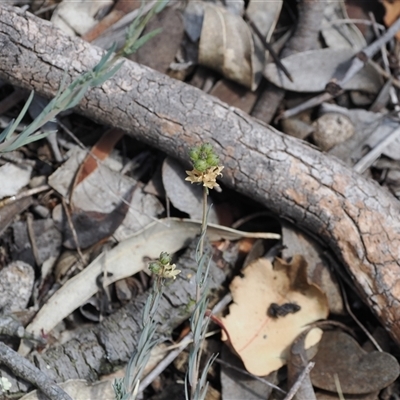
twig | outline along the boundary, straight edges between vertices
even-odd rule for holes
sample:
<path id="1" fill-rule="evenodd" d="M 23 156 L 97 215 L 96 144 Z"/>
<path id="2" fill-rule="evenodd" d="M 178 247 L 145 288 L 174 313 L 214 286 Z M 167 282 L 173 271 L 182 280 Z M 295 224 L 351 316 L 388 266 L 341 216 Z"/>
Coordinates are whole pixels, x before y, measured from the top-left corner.
<path id="1" fill-rule="evenodd" d="M 361 70 L 369 59 L 373 56 L 390 40 L 391 40 L 400 29 L 400 17 L 387 31 L 387 32 L 380 37 L 370 45 L 363 50 L 357 53 L 354 58 L 350 66 L 345 75 L 338 84 L 339 86 L 343 87 L 343 85 L 353 78 L 353 76 Z"/>
<path id="2" fill-rule="evenodd" d="M 45 374 L 37 368 L 29 361 L 6 345 L 0 341 L 0 364 L 3 364 L 9 368 L 16 376 L 20 377 L 36 386 L 45 395 L 52 400 L 71 400 L 73 399 L 57 385 Z"/>
<path id="3" fill-rule="evenodd" d="M 373 25 L 372 21 L 362 19 L 358 19 L 344 18 L 345 19 L 336 20 L 327 22 L 327 24 L 333 26 L 333 25 L 350 24 L 361 24 L 370 26 Z M 381 30 L 385 30 L 386 29 L 384 25 L 376 23 L 375 23 L 377 28 Z"/>
<path id="4" fill-rule="evenodd" d="M 311 369 L 315 366 L 315 362 L 310 361 L 299 376 L 295 383 L 287 394 L 284 400 L 291 400 L 295 395 L 299 389 L 302 383 L 306 376 L 310 373 Z"/>
<path id="5" fill-rule="evenodd" d="M 397 94 L 392 85 L 392 82 L 393 78 L 391 77 L 388 57 L 387 52 L 387 50 L 385 46 L 381 46 L 380 52 L 381 50 L 381 52 L 384 69 L 389 75 L 391 80 L 389 84 L 390 85 L 389 90 L 390 98 L 393 104 L 396 111 L 399 111 L 399 100 Z M 381 35 L 377 26 L 376 20 L 374 14 L 371 12 L 369 12 L 369 16 L 371 20 L 373 29 L 376 37 L 379 38 Z"/>
<path id="6" fill-rule="evenodd" d="M 259 38 L 263 45 L 265 49 L 269 52 L 272 57 L 278 68 L 280 68 L 291 82 L 293 82 L 293 79 L 291 75 L 287 69 L 281 61 L 279 57 L 276 53 L 271 44 L 266 40 L 265 36 L 261 33 L 256 24 L 255 24 L 247 13 L 245 13 L 244 16 L 245 20 L 247 21 L 254 32 L 258 38 Z"/>
<path id="7" fill-rule="evenodd" d="M 339 378 L 337 373 L 334 374 L 334 379 L 337 393 L 340 400 L 345 400 L 345 398 L 343 394 L 342 388 L 341 387 Z"/>
<path id="8" fill-rule="evenodd" d="M 266 385 L 271 387 L 276 390 L 282 393 L 286 394 L 288 392 L 286 392 L 277 386 L 273 384 L 265 379 L 261 378 L 246 371 L 222 360 L 220 359 L 216 359 L 215 361 L 227 367 L 243 374 L 244 375 L 248 376 Z"/>
<path id="9" fill-rule="evenodd" d="M 355 55 L 351 64 L 344 77 L 339 81 L 334 83 L 341 88 L 361 70 L 365 65 L 380 49 L 383 46 L 390 40 L 391 40 L 400 29 L 400 17 L 386 32 L 374 42 L 363 50 L 362 50 Z M 325 91 L 323 94 L 318 95 L 299 106 L 287 110 L 278 118 L 287 118 L 307 109 L 318 105 L 325 101 L 330 100 L 333 96 Z"/>
<path id="10" fill-rule="evenodd" d="M 339 279 L 340 288 L 341 288 L 342 295 L 346 310 L 356 323 L 361 329 L 373 344 L 376 348 L 378 351 L 383 352 L 382 348 L 380 346 L 375 339 L 371 334 L 358 319 L 354 314 L 352 311 L 348 302 L 347 295 L 343 286 L 343 285 Z"/>
<path id="11" fill-rule="evenodd" d="M 86 264 L 83 254 L 81 250 L 76 230 L 75 230 L 68 206 L 66 203 L 65 199 L 62 197 L 61 199 L 68 222 L 76 247 L 80 260 L 81 261 L 83 266 L 87 265 Z"/>
<path id="12" fill-rule="evenodd" d="M 27 190 L 18 194 L 4 199 L 0 201 L 0 208 L 15 201 L 19 200 L 26 197 L 29 197 L 47 190 L 51 189 L 50 186 L 46 185 L 42 185 L 32 189 Z"/>
<path id="13" fill-rule="evenodd" d="M 27 225 L 28 235 L 35 261 L 38 267 L 40 267 L 41 266 L 39 254 L 34 230 L 33 225 L 33 218 L 32 214 L 28 213 L 27 216 L 27 221 L 26 219 Z"/>
<path id="14" fill-rule="evenodd" d="M 317 106 L 324 102 L 328 101 L 335 97 L 337 97 L 327 92 L 324 92 L 314 97 L 299 105 L 287 110 L 281 114 L 276 118 L 276 121 L 283 119 L 289 118 L 298 114 L 301 112 L 313 107 Z M 340 91 L 337 95 L 338 95 L 344 92 Z"/>
<path id="15" fill-rule="evenodd" d="M 360 173 L 362 173 L 369 167 L 379 158 L 383 151 L 388 145 L 396 140 L 400 135 L 400 126 L 390 133 L 382 140 L 369 152 L 356 163 L 353 167 L 354 170 Z"/>
<path id="16" fill-rule="evenodd" d="M 400 89 L 400 81 L 392 76 L 392 75 L 383 69 L 379 64 L 372 60 L 368 60 L 368 64 L 372 66 L 375 70 L 385 78 L 388 79 L 392 79 L 392 85 L 399 89 Z"/>

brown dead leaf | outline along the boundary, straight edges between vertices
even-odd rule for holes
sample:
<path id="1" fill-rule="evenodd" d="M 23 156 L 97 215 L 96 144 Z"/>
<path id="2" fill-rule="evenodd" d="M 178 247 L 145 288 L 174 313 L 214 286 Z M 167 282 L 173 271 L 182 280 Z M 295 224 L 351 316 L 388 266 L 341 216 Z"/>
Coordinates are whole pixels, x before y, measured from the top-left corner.
<path id="1" fill-rule="evenodd" d="M 317 286 L 309 283 L 307 279 L 307 265 L 303 257 L 298 255 L 294 257 L 290 264 L 278 259 L 273 266 L 267 259 L 259 259 L 248 266 L 244 271 L 244 277 L 236 277 L 231 284 L 230 288 L 234 302 L 230 307 L 230 314 L 222 320 L 231 338 L 231 345 L 242 359 L 248 371 L 256 375 L 266 375 L 286 364 L 290 346 L 295 338 L 304 330 L 306 325 L 317 320 L 326 318 L 329 312 L 326 296 Z M 320 332 L 313 330 L 307 338 L 306 349 L 318 342 L 321 336 Z"/>
<path id="2" fill-rule="evenodd" d="M 223 74 L 225 78 L 232 80 L 253 91 L 257 89 L 262 77 L 262 72 L 268 55 L 263 44 L 257 36 L 253 37 L 251 31 L 241 16 L 230 12 L 225 8 L 206 3 L 199 47 L 199 63 Z M 261 34 L 269 41 L 276 25 L 283 2 L 279 1 L 270 2 L 250 1 L 246 13 L 257 27 Z"/>
<path id="3" fill-rule="evenodd" d="M 226 79 L 222 79 L 216 83 L 210 92 L 210 94 L 218 98 L 222 101 L 230 105 L 240 109 L 245 112 L 250 113 L 259 95 L 258 90 L 255 93 L 238 84 L 234 82 L 230 81 Z"/>
<path id="4" fill-rule="evenodd" d="M 75 180 L 73 186 L 75 187 L 91 174 L 98 168 L 98 162 L 106 159 L 114 148 L 116 144 L 122 137 L 124 133 L 120 130 L 115 128 L 106 132 L 98 141 L 92 148 L 90 154 L 89 153 L 81 164 L 76 174 Z"/>
<path id="5" fill-rule="evenodd" d="M 317 329 L 322 333 L 319 327 L 309 327 L 304 331 L 295 339 L 290 348 L 290 355 L 287 368 L 288 374 L 288 387 L 292 388 L 296 383 L 308 364 L 310 358 L 316 355 L 317 350 L 317 346 L 313 346 L 307 352 L 305 348 L 305 344 L 310 331 Z M 299 387 L 296 393 L 296 400 L 315 400 L 316 398 L 311 382 L 309 374 L 306 374 Z"/>
<path id="6" fill-rule="evenodd" d="M 375 351 L 368 353 L 362 349 L 356 341 L 349 335 L 340 331 L 325 332 L 319 345 L 318 353 L 314 359 L 316 364 L 310 375 L 313 385 L 319 388 L 333 392 L 336 392 L 336 386 L 333 375 L 337 374 L 343 393 L 348 395 L 357 394 L 366 394 L 383 389 L 396 380 L 399 375 L 399 365 L 396 359 L 389 353 Z"/>
<path id="7" fill-rule="evenodd" d="M 203 26 L 200 39 L 199 50 L 199 63 L 220 72 L 226 77 L 235 81 L 251 89 L 255 89 L 256 85 L 253 81 L 253 74 L 251 62 L 251 58 L 254 48 L 252 36 L 244 20 L 239 16 L 231 14 L 223 8 L 208 4 L 205 8 Z M 221 32 L 216 36 L 215 32 Z"/>

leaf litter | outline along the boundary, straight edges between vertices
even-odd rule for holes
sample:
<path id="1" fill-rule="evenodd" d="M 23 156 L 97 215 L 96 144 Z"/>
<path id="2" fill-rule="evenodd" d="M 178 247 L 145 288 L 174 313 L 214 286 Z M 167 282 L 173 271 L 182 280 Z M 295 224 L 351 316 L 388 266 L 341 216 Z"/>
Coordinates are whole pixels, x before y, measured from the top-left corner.
<path id="1" fill-rule="evenodd" d="M 184 246 L 185 238 L 194 236 L 199 223 L 172 219 L 152 222 L 164 213 L 165 191 L 175 208 L 195 219 L 198 195 L 188 192 L 195 188 L 189 185 L 179 190 L 179 166 L 172 159 L 164 161 L 165 171 L 173 164 L 174 176 L 163 170 L 163 188 L 147 193 L 144 185 L 154 179 L 155 173 L 149 180 L 122 172 L 124 160 L 111 144 L 103 155 L 97 152 L 99 143 L 90 149 L 96 159 L 69 143 L 70 153 L 63 152 L 63 138 L 57 137 L 56 142 L 67 161 L 49 175 L 49 183 L 68 204 L 72 228 L 60 202 L 47 195 L 40 197 L 41 206 L 49 211 L 64 235 L 64 247 L 78 248 L 82 254 L 62 250 L 67 262 L 58 267 L 55 259 L 60 252 L 60 240 L 54 232 L 54 249 L 49 252 L 45 229 L 35 219 L 32 224 L 34 235 L 27 235 L 27 222 L 11 221 L 29 206 L 37 219 L 40 208 L 28 193 L 25 202 L 8 204 L 0 209 L 4 214 L 2 232 L 11 224 L 22 245 L 29 242 L 29 264 L 40 268 L 39 289 L 45 293 L 52 279 L 65 285 L 43 303 L 41 295 L 32 292 L 30 280 L 23 290 L 31 293 L 35 303 L 39 298 L 41 309 L 27 328 L 36 334 L 49 330 L 100 289 L 94 282 L 101 273 L 106 277 L 106 286 L 130 276 L 145 267 L 144 258 L 158 255 L 155 247 L 169 245 L 175 250 Z M 161 37 L 172 45 L 163 53 L 149 42 L 137 60 L 165 73 L 176 64 L 188 67 L 179 77 L 195 81 L 200 75 L 197 63 L 203 63 L 219 72 L 214 76 L 207 70 L 202 84 L 229 104 L 251 113 L 263 93 L 267 80 L 288 91 L 287 99 L 302 104 L 310 92 L 323 92 L 333 79 L 341 80 L 357 51 L 373 41 L 373 28 L 383 31 L 381 25 L 365 18 L 366 11 L 359 9 L 359 15 L 364 16 L 363 28 L 353 19 L 358 7 L 342 2 L 326 5 L 320 29 L 320 48 L 300 52 L 282 60 L 292 77 L 293 83 L 286 77 L 243 18 L 244 11 L 262 31 L 268 41 L 280 49 L 287 43 L 293 21 L 281 2 L 250 2 L 247 6 L 242 2 L 224 7 L 196 2 L 197 11 L 174 27 L 167 23 L 181 13 L 171 9 L 155 24 L 167 30 Z M 231 310 L 241 307 L 245 310 L 232 322 L 231 313 L 224 319 L 235 350 L 243 359 L 244 367 L 262 376 L 288 362 L 289 371 L 293 365 L 293 354 L 308 323 L 333 314 L 345 314 L 337 280 L 338 262 L 325 257 L 327 250 L 294 228 L 281 223 L 284 249 L 276 253 L 291 261 L 275 260 L 272 264 L 263 259 L 252 262 L 232 284 L 234 300 Z M 294 135 L 311 141 L 322 150 L 342 159 L 351 167 L 375 177 L 399 197 L 400 189 L 398 138 L 385 142 L 398 129 L 398 122 L 389 111 L 396 109 L 394 69 L 383 61 L 381 69 L 375 66 L 384 52 L 343 86 L 340 94 L 300 115 L 274 125 L 297 131 Z M 388 353 L 363 351 L 357 341 L 340 331 L 325 332 L 320 342 L 321 331 L 315 330 L 311 343 L 319 342 L 315 365 L 310 374 L 318 399 L 337 398 L 337 380 L 344 395 L 377 397 L 379 391 L 393 382 L 398 376 L 398 362 Z M 272 342 L 273 332 L 278 336 L 273 350 L 266 350 L 265 365 L 258 365 L 260 350 L 254 350 L 254 356 L 242 355 L 249 346 L 241 346 L 235 332 L 253 333 L 262 320 L 269 328 L 260 342 Z M 82 3 L 91 12 L 69 20 L 67 29 L 92 39 L 100 15 Z M 7 189 L 6 196 L 20 195 L 28 184 L 32 173 L 38 179 L 37 166 L 24 169 L 24 180 L 17 179 L 21 172 L 7 172 L 1 182 L 11 177 L 12 190 Z M 237 240 L 241 233 L 213 226 L 211 237 L 221 249 L 227 249 L 224 240 Z M 397 17 L 397 1 L 390 3 L 383 1 L 386 11 L 384 21 L 389 27 Z M 124 40 L 124 29 L 118 28 L 112 33 L 102 30 L 102 43 Z M 222 399 L 229 400 L 244 380 L 238 372 L 230 390 L 222 388 Z M 68 1 L 63 1 L 53 18 L 68 21 Z M 43 159 L 51 160 L 55 146 L 31 148 L 42 153 Z M 124 9 L 119 1 L 112 12 L 114 21 L 132 10 Z M 107 251 L 101 246 L 104 240 L 120 243 Z M 250 390 L 243 392 L 242 400 L 258 398 Z M 343 135 L 343 125 L 351 123 L 352 134 Z M 232 42 L 223 43 L 216 33 L 225 33 Z M 278 373 L 271 373 L 274 382 L 284 387 Z M 262 274 L 276 278 L 280 285 L 272 285 Z M 258 300 L 252 300 L 255 286 L 262 294 Z M 252 314 L 258 315 L 246 330 L 247 318 Z M 263 274 L 249 272 L 263 264 Z M 191 39 L 182 39 L 183 24 Z M 11 162 L 0 168 L 22 168 Z M 102 397 L 87 392 L 85 399 Z M 144 233 L 154 247 L 138 236 Z M 213 220 L 217 221 L 221 211 L 216 208 Z M 92 241 L 80 240 L 83 231 Z M 297 378 L 289 377 L 289 389 Z M 101 254 L 93 260 L 94 248 Z M 61 314 L 58 301 L 66 306 Z M 290 102 L 280 104 L 281 112 Z M 307 311 L 316 309 L 320 312 L 315 315 Z M 26 295 L 20 308 L 26 306 Z M 325 122 L 333 113 L 333 121 Z M 18 205 L 8 212 L 6 207 Z M 20 253 L 14 252 L 14 257 L 21 258 Z M 133 256 L 130 246 L 136 247 Z M 79 240 L 75 244 L 74 231 Z M 298 373 L 307 366 L 303 363 Z M 297 125 L 288 128 L 289 122 Z"/>
<path id="2" fill-rule="evenodd" d="M 274 264 L 265 259 L 259 259 L 247 266 L 243 273 L 243 277 L 237 277 L 232 281 L 230 288 L 234 302 L 229 309 L 229 315 L 222 320 L 229 334 L 230 344 L 239 355 L 248 371 L 259 376 L 266 375 L 286 364 L 290 345 L 296 336 L 304 329 L 305 325 L 327 317 L 329 312 L 326 296 L 317 286 L 309 283 L 307 276 L 307 262 L 300 256 L 296 256 L 290 264 L 278 259 Z M 307 347 L 314 345 L 319 341 L 322 332 L 314 332 L 308 340 Z"/>

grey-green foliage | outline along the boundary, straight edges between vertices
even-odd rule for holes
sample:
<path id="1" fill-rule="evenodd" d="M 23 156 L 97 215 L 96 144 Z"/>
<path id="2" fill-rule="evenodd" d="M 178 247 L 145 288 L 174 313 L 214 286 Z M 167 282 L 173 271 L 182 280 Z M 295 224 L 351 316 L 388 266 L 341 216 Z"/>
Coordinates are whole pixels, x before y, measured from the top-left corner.
<path id="1" fill-rule="evenodd" d="M 205 238 L 208 221 L 209 209 L 205 219 L 205 225 L 203 229 L 197 246 L 195 260 L 197 264 L 196 284 L 201 294 L 197 302 L 190 321 L 190 326 L 193 336 L 193 343 L 190 350 L 188 362 L 188 368 L 185 381 L 185 392 L 186 400 L 204 400 L 206 396 L 208 387 L 207 376 L 210 367 L 218 355 L 212 355 L 208 360 L 202 372 L 200 374 L 200 366 L 202 351 L 202 347 L 204 343 L 210 319 L 206 314 L 208 309 L 208 289 L 209 277 L 208 277 L 211 261 L 211 255 L 208 251 L 201 254 L 202 244 Z"/>
<path id="2" fill-rule="evenodd" d="M 125 377 L 114 382 L 113 386 L 116 400 L 135 400 L 138 392 L 140 381 L 150 356 L 152 350 L 158 342 L 153 339 L 157 325 L 155 318 L 162 296 L 164 286 L 164 282 L 162 278 L 155 280 L 152 294 L 151 292 L 147 299 L 143 314 L 142 325 L 142 329 L 137 347 L 130 360 L 127 366 Z"/>
<path id="3" fill-rule="evenodd" d="M 146 42 L 160 32 L 160 30 L 153 31 L 148 33 L 142 37 L 140 37 L 146 25 L 153 16 L 164 8 L 169 0 L 157 0 L 148 13 L 141 12 L 128 29 L 125 45 L 118 53 L 114 54 L 115 49 L 115 45 L 104 55 L 100 61 L 94 68 L 75 79 L 69 86 L 65 88 L 66 73 L 57 94 L 43 110 L 38 117 L 19 134 L 14 133 L 17 127 L 25 115 L 32 101 L 34 92 L 32 92 L 23 108 L 17 118 L 9 124 L 5 130 L 0 134 L 0 153 L 11 151 L 32 142 L 48 136 L 51 132 L 41 132 L 40 128 L 48 122 L 53 120 L 61 112 L 72 108 L 79 104 L 88 89 L 92 87 L 100 85 L 110 78 L 121 68 L 123 61 L 118 62 L 121 56 L 126 56 L 131 54 Z"/>

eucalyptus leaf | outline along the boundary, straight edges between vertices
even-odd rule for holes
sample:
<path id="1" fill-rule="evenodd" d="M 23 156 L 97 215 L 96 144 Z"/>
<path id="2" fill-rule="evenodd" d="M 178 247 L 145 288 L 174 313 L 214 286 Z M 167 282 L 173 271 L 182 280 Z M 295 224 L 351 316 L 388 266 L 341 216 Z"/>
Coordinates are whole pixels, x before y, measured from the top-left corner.
<path id="1" fill-rule="evenodd" d="M 324 49 L 312 50 L 294 54 L 281 60 L 293 78 L 293 83 L 278 69 L 275 63 L 268 64 L 264 70 L 264 74 L 265 78 L 277 86 L 287 90 L 298 92 L 319 92 L 324 91 L 327 84 L 332 80 L 340 81 L 346 73 L 355 54 L 355 50 L 349 48 L 333 49 Z M 378 93 L 383 84 L 382 78 L 372 66 L 367 65 L 350 80 L 344 84 L 343 89 L 348 90 L 359 90 L 365 92 L 374 94 Z"/>

